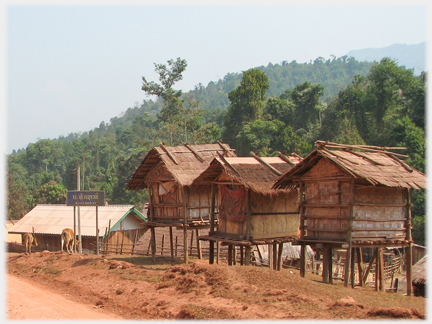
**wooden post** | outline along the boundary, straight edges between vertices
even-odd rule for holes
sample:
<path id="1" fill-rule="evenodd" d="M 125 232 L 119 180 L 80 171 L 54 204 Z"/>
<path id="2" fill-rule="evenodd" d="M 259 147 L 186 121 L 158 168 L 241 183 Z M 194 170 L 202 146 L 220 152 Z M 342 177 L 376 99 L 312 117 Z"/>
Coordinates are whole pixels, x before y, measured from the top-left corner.
<path id="1" fill-rule="evenodd" d="M 277 267 L 277 271 L 281 271 L 282 270 L 283 256 L 283 243 L 279 243 L 278 252 L 278 258 Z"/>
<path id="2" fill-rule="evenodd" d="M 359 246 L 357 249 L 358 273 L 359 283 L 360 286 L 364 286 L 363 275 L 364 268 L 363 259 L 362 250 Z"/>
<path id="3" fill-rule="evenodd" d="M 228 245 L 228 265 L 231 266 L 232 264 L 232 256 L 233 252 L 232 249 L 232 245 L 230 245 L 232 244 Z"/>
<path id="4" fill-rule="evenodd" d="M 251 246 L 246 246 L 245 249 L 245 264 L 246 266 L 250 265 L 250 262 L 251 248 L 252 250 Z"/>
<path id="5" fill-rule="evenodd" d="M 332 264 L 333 260 L 332 255 L 333 251 L 331 247 L 329 245 L 328 260 L 329 258 L 328 263 L 329 271 L 328 269 L 329 275 L 329 283 L 332 284 L 333 284 L 333 269 Z"/>
<path id="6" fill-rule="evenodd" d="M 351 267 L 351 288 L 355 288 L 355 265 L 356 249 L 354 248 L 350 249 L 352 250 Z"/>
<path id="7" fill-rule="evenodd" d="M 272 269 L 275 270 L 277 269 L 277 259 L 278 255 L 276 242 L 272 244 L 273 252 L 273 264 Z"/>
<path id="8" fill-rule="evenodd" d="M 270 244 L 267 245 L 268 253 L 268 257 L 269 269 L 274 269 L 272 268 L 273 264 L 273 252 L 272 245 Z"/>
<path id="9" fill-rule="evenodd" d="M 244 252 L 243 245 L 240 245 L 240 265 L 244 265 Z"/>
<path id="10" fill-rule="evenodd" d="M 187 264 L 188 264 L 188 241 L 187 226 L 183 227 L 183 231 L 184 249 L 184 263 Z"/>
<path id="11" fill-rule="evenodd" d="M 367 278 L 371 269 L 372 266 L 376 259 L 376 250 L 375 250 L 371 260 L 370 261 L 366 270 L 363 276 L 363 282 L 365 283 L 367 282 Z"/>
<path id="12" fill-rule="evenodd" d="M 216 263 L 219 264 L 220 250 L 220 244 L 218 240 L 216 243 Z"/>
<path id="13" fill-rule="evenodd" d="M 162 235 L 161 250 L 161 256 L 163 256 L 164 245 L 165 237 L 166 236 Z"/>
<path id="14" fill-rule="evenodd" d="M 233 259 L 233 265 L 237 265 L 237 246 L 235 245 L 233 245 L 233 251 L 232 255 Z"/>
<path id="15" fill-rule="evenodd" d="M 379 280 L 380 270 L 379 272 L 380 264 L 380 249 L 381 248 L 377 247 L 375 252 L 376 256 L 375 276 L 375 290 L 378 291 L 379 289 Z"/>
<path id="16" fill-rule="evenodd" d="M 306 247 L 304 242 L 302 242 L 301 245 L 300 262 L 300 273 L 301 277 L 305 277 L 306 271 Z"/>
<path id="17" fill-rule="evenodd" d="M 210 218 L 210 229 L 209 234 L 210 236 L 214 235 L 215 223 L 214 215 L 215 211 L 214 212 L 215 206 L 215 184 L 211 184 L 211 197 Z M 213 240 L 209 240 L 209 264 L 213 264 L 214 262 L 214 247 L 215 243 Z M 219 244 L 217 241 L 217 264 L 219 260 Z"/>
<path id="18" fill-rule="evenodd" d="M 191 234 L 190 249 L 190 253 L 188 254 L 192 255 L 193 253 L 192 254 L 193 249 L 194 233 L 193 229 L 192 231 L 191 229 Z"/>
<path id="19" fill-rule="evenodd" d="M 135 247 L 137 240 L 139 230 L 138 229 L 135 231 L 135 235 L 131 251 L 131 253 L 129 254 L 133 255 Z"/>
<path id="20" fill-rule="evenodd" d="M 169 227 L 170 241 L 170 246 L 171 258 L 173 262 L 174 260 L 174 254 L 173 237 L 173 230 L 171 226 Z"/>
<path id="21" fill-rule="evenodd" d="M 178 246 L 178 236 L 176 236 L 175 243 L 175 256 L 177 256 Z"/>
<path id="22" fill-rule="evenodd" d="M 98 218 L 98 206 L 96 206 L 96 255 L 99 255 L 99 235 Z"/>
<path id="23" fill-rule="evenodd" d="M 125 238 L 124 230 L 121 231 L 122 236 L 121 247 L 120 251 L 120 255 L 122 255 L 123 251 L 124 243 L 124 236 Z"/>
<path id="24" fill-rule="evenodd" d="M 155 228 L 153 227 L 151 227 L 151 242 L 152 259 L 154 263 L 156 260 L 156 245 Z"/>
<path id="25" fill-rule="evenodd" d="M 384 268 L 384 262 L 382 248 L 379 248 L 379 260 L 380 258 L 379 267 L 379 283 L 380 289 L 381 291 L 385 291 Z"/>
<path id="26" fill-rule="evenodd" d="M 247 215 L 246 234 L 246 240 L 250 240 L 251 232 L 251 208 L 250 191 L 248 187 L 247 189 L 246 200 L 247 211 Z"/>
<path id="27" fill-rule="evenodd" d="M 329 263 L 329 249 L 328 244 L 325 244 L 323 251 L 323 274 L 322 272 L 323 282 L 325 283 L 329 283 L 329 268 L 330 270 Z"/>
<path id="28" fill-rule="evenodd" d="M 353 177 L 350 183 L 351 187 L 350 204 L 349 229 L 348 227 L 347 239 L 349 246 L 347 251 L 345 267 L 345 271 L 344 286 L 348 288 L 349 277 L 351 272 L 350 270 L 352 254 L 352 233 L 354 214 L 354 209 L 355 191 L 354 193 L 355 185 L 355 180 Z"/>
<path id="29" fill-rule="evenodd" d="M 413 246 L 412 235 L 412 221 L 411 198 L 411 194 L 410 196 L 411 189 L 407 189 L 407 211 L 406 232 L 406 236 L 408 241 L 409 246 L 406 250 L 406 254 L 407 260 L 406 259 L 407 267 L 406 276 L 407 292 L 407 296 L 412 296 L 412 273 L 413 257 L 412 250 Z"/>
<path id="30" fill-rule="evenodd" d="M 197 251 L 198 259 L 202 259 L 202 255 L 201 242 L 199 239 L 199 230 L 197 227 L 196 232 L 196 239 Z"/>

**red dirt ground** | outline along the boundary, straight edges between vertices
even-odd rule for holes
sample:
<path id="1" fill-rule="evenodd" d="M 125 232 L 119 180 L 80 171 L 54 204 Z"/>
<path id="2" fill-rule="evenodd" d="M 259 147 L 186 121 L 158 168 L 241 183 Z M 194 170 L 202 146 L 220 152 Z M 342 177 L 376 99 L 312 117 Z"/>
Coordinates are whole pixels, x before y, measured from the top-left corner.
<path id="1" fill-rule="evenodd" d="M 394 293 L 378 292 L 370 287 L 345 288 L 341 282 L 336 282 L 332 285 L 322 283 L 320 277 L 308 273 L 303 279 L 295 269 L 284 269 L 280 272 L 261 267 L 247 266 L 208 265 L 208 260 L 191 260 L 189 264 L 172 264 L 168 258 L 158 258 L 154 264 L 150 257 L 110 255 L 104 256 L 75 254 L 71 255 L 45 251 L 26 255 L 18 253 L 8 253 L 8 274 L 7 309 L 7 319 L 195 319 L 379 319 L 425 319 L 426 299 L 421 297 L 409 297 Z M 27 301 L 18 295 L 22 289 L 19 281 L 36 286 L 39 303 L 29 305 L 31 298 Z M 48 306 L 53 303 L 53 310 Z M 39 314 L 37 318 L 31 317 Z"/>

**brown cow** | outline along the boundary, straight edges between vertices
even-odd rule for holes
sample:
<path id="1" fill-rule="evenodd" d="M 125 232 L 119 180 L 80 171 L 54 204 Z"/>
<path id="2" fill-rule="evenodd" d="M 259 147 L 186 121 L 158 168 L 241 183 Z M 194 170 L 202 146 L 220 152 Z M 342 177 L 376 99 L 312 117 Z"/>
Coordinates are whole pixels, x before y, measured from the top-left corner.
<path id="1" fill-rule="evenodd" d="M 66 250 L 70 255 L 73 251 L 73 248 L 75 240 L 75 236 L 73 230 L 69 228 L 67 228 L 63 230 L 61 234 L 61 253 L 63 253 L 63 246 L 67 247 L 66 248 Z"/>
<path id="2" fill-rule="evenodd" d="M 30 255 L 31 253 L 31 245 L 38 246 L 38 243 L 36 238 L 34 235 L 34 233 L 25 233 L 23 236 L 23 242 L 25 245 L 25 254 L 29 253 Z"/>

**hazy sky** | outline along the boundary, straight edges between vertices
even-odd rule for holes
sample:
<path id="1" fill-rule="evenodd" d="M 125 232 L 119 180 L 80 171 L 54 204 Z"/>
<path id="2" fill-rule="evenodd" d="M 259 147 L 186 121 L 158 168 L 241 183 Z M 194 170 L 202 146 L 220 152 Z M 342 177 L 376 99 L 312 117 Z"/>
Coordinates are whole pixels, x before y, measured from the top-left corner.
<path id="1" fill-rule="evenodd" d="M 188 91 L 201 82 L 205 87 L 210 81 L 216 81 L 229 72 L 240 72 L 254 67 L 285 61 L 308 62 L 321 56 L 327 59 L 332 55 L 339 57 L 357 49 L 385 47 L 394 44 L 417 44 L 426 40 L 426 3 L 413 1 L 394 5 L 378 1 L 373 5 L 366 1 L 366 5 L 296 5 L 289 1 L 284 5 L 269 1 L 251 5 L 243 5 L 244 1 L 216 2 L 212 5 L 201 5 L 178 2 L 182 5 L 150 5 L 140 1 L 137 5 L 120 6 L 118 1 L 93 2 L 87 1 L 96 5 L 67 5 L 53 6 L 48 2 L 29 7 L 28 2 L 10 1 L 4 8 L 5 26 L 5 83 L 6 105 L 4 125 L 6 129 L 5 154 L 15 149 L 24 148 L 40 139 L 53 138 L 75 132 L 89 131 L 148 98 L 141 89 L 143 75 L 149 80 L 159 82 L 153 63 L 164 63 L 179 56 L 189 63 L 181 81 L 173 87 Z"/>

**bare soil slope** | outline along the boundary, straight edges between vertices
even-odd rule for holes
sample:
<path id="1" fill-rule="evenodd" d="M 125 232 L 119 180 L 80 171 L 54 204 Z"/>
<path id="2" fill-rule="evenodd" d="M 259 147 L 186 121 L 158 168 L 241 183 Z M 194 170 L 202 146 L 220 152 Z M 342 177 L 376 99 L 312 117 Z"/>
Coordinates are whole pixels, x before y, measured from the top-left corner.
<path id="1" fill-rule="evenodd" d="M 207 260 L 193 260 L 188 264 L 170 264 L 169 259 L 159 258 L 154 264 L 149 257 L 122 256 L 116 255 L 101 256 L 91 255 L 70 255 L 45 251 L 28 255 L 12 253 L 8 254 L 8 272 L 38 283 L 47 290 L 58 293 L 73 301 L 88 305 L 119 316 L 126 319 L 388 319 L 392 318 L 409 319 L 425 319 L 426 300 L 421 297 L 409 297 L 392 293 L 377 292 L 370 287 L 345 288 L 341 282 L 331 285 L 322 283 L 320 277 L 308 273 L 303 279 L 295 269 L 285 269 L 279 272 L 260 267 L 209 265 Z M 77 319 L 71 315 L 70 319 Z"/>

